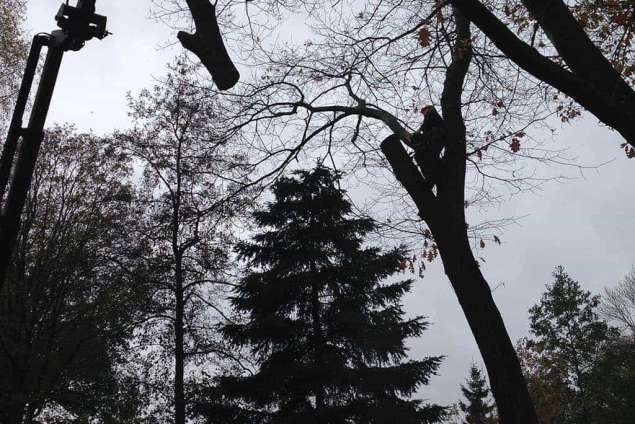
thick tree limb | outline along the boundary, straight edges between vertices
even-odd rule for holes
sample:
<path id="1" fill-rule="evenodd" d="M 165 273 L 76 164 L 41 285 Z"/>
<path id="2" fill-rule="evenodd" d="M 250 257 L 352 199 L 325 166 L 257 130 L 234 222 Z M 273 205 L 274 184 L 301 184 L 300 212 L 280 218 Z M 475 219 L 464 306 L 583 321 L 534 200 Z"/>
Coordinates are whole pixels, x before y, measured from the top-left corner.
<path id="1" fill-rule="evenodd" d="M 635 109 L 635 93 L 628 85 L 614 68 L 609 61 L 594 44 L 582 27 L 572 14 L 567 5 L 561 0 L 522 0 L 527 9 L 536 19 L 554 45 L 560 55 L 575 74 L 583 78 L 620 103 L 624 102 L 625 107 L 628 103 Z"/>
<path id="2" fill-rule="evenodd" d="M 439 181 L 438 192 L 439 197 L 446 198 L 448 202 L 448 210 L 452 212 L 458 222 L 464 222 L 464 201 L 466 162 L 466 130 L 462 110 L 462 98 L 464 82 L 470 66 L 472 54 L 470 24 L 469 20 L 455 6 L 454 10 L 457 38 L 453 48 L 452 61 L 446 73 L 441 99 L 441 106 L 444 124 L 447 133 L 446 152 L 444 160 L 445 172 L 443 179 Z"/>
<path id="3" fill-rule="evenodd" d="M 465 217 L 464 200 L 466 165 L 466 129 L 462 111 L 463 107 L 462 98 L 464 82 L 469 69 L 472 55 L 470 23 L 462 11 L 454 7 L 454 15 L 457 37 L 453 50 L 452 61 L 446 73 L 441 101 L 443 121 L 447 136 L 446 149 L 442 164 L 443 173 L 437 184 L 437 195 L 439 212 L 436 220 L 428 223 L 439 248 L 445 272 L 450 280 L 479 348 L 489 375 L 492 391 L 497 404 L 501 424 L 537 424 L 537 419 L 516 353 L 499 311 L 491 295 L 490 289 L 471 250 L 468 238 Z"/>
<path id="4" fill-rule="evenodd" d="M 478 0 L 451 0 L 452 4 L 459 8 L 467 18 L 477 26 L 506 56 L 520 67 L 535 77 L 549 84 L 575 100 L 583 107 L 596 116 L 599 120 L 617 130 L 626 140 L 630 144 L 635 147 L 635 107 L 624 108 L 611 94 L 598 89 L 594 83 L 563 68 L 542 55 L 532 47 L 520 39 Z M 579 55 L 585 55 L 586 51 L 580 51 Z"/>
<path id="5" fill-rule="evenodd" d="M 226 90 L 231 88 L 238 82 L 240 75 L 228 54 L 223 41 L 218 25 L 216 15 L 215 5 L 211 4 L 209 0 L 185 0 L 191 12 L 195 24 L 196 30 L 194 34 L 190 34 L 186 32 L 180 31 L 177 36 L 184 48 L 191 51 L 198 57 L 208 70 L 217 86 L 221 90 Z"/>
<path id="6" fill-rule="evenodd" d="M 405 189 L 413 200 L 419 212 L 420 217 L 428 222 L 432 217 L 431 209 L 435 206 L 436 200 L 432 192 L 426 182 L 401 143 L 400 137 L 392 133 L 381 144 L 381 149 L 391 166 L 395 176 Z"/>

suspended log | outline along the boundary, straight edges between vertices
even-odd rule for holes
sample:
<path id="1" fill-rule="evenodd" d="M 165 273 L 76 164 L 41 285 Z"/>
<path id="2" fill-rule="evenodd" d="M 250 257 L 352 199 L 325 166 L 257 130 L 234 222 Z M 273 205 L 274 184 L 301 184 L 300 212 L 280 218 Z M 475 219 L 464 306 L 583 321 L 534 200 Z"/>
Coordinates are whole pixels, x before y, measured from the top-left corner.
<path id="1" fill-rule="evenodd" d="M 220 31 L 217 20 L 215 6 L 207 0 L 186 0 L 188 6 L 194 20 L 196 30 L 194 35 L 180 30 L 177 36 L 183 47 L 195 54 L 200 60 L 210 73 L 216 86 L 221 90 L 226 90 L 231 88 L 238 82 L 240 75 L 232 61 L 225 47 Z"/>

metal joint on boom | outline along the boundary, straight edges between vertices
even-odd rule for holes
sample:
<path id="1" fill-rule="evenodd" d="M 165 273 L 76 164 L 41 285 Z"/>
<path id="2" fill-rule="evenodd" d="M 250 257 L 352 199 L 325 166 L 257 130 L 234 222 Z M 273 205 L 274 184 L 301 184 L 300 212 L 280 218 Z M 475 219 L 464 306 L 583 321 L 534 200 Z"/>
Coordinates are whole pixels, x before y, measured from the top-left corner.
<path id="1" fill-rule="evenodd" d="M 106 17 L 95 13 L 95 0 L 79 0 L 75 7 L 71 6 L 67 3 L 61 5 L 55 17 L 56 22 L 61 29 L 53 32 L 53 39 L 65 50 L 69 50 L 78 51 L 84 46 L 85 42 L 93 38 L 103 39 L 109 34 L 106 29 L 107 21 Z"/>

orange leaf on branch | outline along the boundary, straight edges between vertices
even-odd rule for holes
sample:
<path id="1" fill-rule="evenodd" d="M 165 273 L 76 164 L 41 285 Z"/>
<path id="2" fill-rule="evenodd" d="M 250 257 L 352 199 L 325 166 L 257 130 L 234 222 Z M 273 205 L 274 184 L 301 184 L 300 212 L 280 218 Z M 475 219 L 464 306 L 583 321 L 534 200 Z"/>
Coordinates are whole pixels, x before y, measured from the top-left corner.
<path id="1" fill-rule="evenodd" d="M 628 23 L 629 19 L 629 17 L 627 13 L 626 12 L 622 12 L 622 13 L 615 15 L 611 17 L 611 22 L 623 26 Z"/>
<path id="2" fill-rule="evenodd" d="M 418 35 L 418 40 L 419 44 L 421 47 L 425 47 L 429 46 L 430 42 L 431 35 L 428 29 L 424 27 L 423 27 L 419 30 Z"/>

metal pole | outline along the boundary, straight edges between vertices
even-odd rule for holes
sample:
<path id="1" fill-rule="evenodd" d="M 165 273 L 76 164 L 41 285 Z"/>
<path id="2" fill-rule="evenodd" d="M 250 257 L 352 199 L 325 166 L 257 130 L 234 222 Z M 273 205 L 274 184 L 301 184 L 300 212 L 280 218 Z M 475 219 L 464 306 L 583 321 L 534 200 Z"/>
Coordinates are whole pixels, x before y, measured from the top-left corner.
<path id="1" fill-rule="evenodd" d="M 51 35 L 35 37 L 30 52 L 6 143 L 0 161 L 0 207 L 8 186 L 8 194 L 0 214 L 0 291 L 3 286 L 19 230 L 22 211 L 28 194 L 39 151 L 43 138 L 44 127 L 64 52 L 70 50 L 78 51 L 92 38 L 102 39 L 108 35 L 106 28 L 107 20 L 105 16 L 95 14 L 95 0 L 78 0 L 75 7 L 69 5 L 67 1 L 61 5 L 55 17 L 59 30 L 53 31 Z M 49 47 L 27 129 L 20 128 L 43 44 Z M 20 137 L 22 137 L 17 160 L 14 167 L 14 158 Z"/>
<path id="2" fill-rule="evenodd" d="M 0 204 L 4 197 L 14 159 L 17 143 L 21 134 L 24 113 L 35 75 L 42 47 L 46 44 L 49 39 L 47 35 L 38 34 L 34 37 L 28 58 L 26 64 L 23 79 L 21 84 L 6 141 L 3 147 L 2 155 L 0 159 Z"/>
<path id="3" fill-rule="evenodd" d="M 55 46 L 50 46 L 48 51 L 38 89 L 31 114 L 28 127 L 24 132 L 11 184 L 2 216 L 2 221 L 0 227 L 0 288 L 2 287 L 11 258 L 13 249 L 19 229 L 21 213 L 27 196 L 41 143 L 43 138 L 43 131 L 54 89 L 64 52 L 62 48 Z"/>

